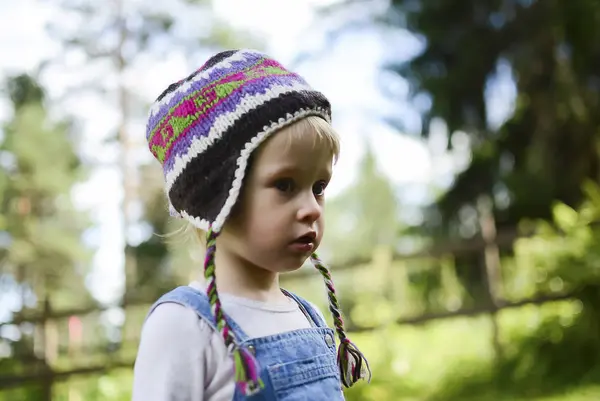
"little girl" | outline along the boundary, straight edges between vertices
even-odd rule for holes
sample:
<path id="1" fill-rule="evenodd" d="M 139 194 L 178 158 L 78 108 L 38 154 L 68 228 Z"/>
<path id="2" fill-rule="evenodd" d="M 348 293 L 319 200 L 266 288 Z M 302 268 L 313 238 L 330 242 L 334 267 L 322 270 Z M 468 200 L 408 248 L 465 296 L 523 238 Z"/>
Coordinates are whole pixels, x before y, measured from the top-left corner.
<path id="1" fill-rule="evenodd" d="M 147 136 L 150 150 L 163 167 L 171 214 L 185 219 L 205 237 L 204 281 L 177 288 L 161 297 L 152 307 L 143 328 L 134 371 L 133 401 L 223 401 L 228 400 L 331 401 L 344 399 L 341 384 L 348 388 L 362 377 L 369 380 L 371 374 L 366 360 L 346 335 L 330 273 L 315 253 L 323 236 L 324 191 L 331 177 L 332 166 L 339 153 L 339 141 L 330 124 L 331 110 L 329 101 L 296 74 L 287 70 L 276 61 L 257 51 L 240 50 L 217 53 L 191 76 L 168 87 L 151 108 L 147 126 Z M 314 304 L 279 287 L 279 274 L 299 269 L 308 257 L 324 279 L 335 329 L 340 342 L 337 357 L 334 333 Z"/>

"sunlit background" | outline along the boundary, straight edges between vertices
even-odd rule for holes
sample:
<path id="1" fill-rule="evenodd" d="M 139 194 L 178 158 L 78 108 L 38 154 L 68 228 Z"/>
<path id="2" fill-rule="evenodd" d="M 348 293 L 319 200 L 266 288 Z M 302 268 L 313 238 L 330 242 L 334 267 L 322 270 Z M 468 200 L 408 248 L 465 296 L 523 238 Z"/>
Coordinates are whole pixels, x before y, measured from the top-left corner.
<path id="1" fill-rule="evenodd" d="M 561 401 L 600 400 L 600 55 L 600 4 L 595 0 L 168 0 L 0 0 L 0 401 L 123 401 L 131 399 L 132 368 L 143 320 L 150 304 L 163 293 L 201 274 L 200 251 L 184 236 L 164 237 L 181 226 L 166 213 L 161 171 L 145 145 L 145 120 L 150 103 L 170 84 L 188 75 L 214 53 L 229 48 L 258 48 L 298 72 L 332 101 L 334 126 L 342 136 L 342 152 L 328 193 L 327 230 L 320 254 L 330 263 L 352 337 L 369 358 L 374 380 L 345 391 L 347 400 L 476 401 Z M 317 274 L 307 266 L 282 278 L 283 285 L 326 309 L 325 291 Z"/>

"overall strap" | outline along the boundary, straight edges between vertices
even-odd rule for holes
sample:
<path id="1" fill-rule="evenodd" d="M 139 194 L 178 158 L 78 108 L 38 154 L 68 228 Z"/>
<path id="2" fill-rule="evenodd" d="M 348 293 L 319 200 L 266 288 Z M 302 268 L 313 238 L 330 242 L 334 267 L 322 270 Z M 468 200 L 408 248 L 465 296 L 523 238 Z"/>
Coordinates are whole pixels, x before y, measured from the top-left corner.
<path id="1" fill-rule="evenodd" d="M 162 296 L 153 304 L 148 313 L 148 317 L 160 304 L 167 303 L 176 303 L 191 309 L 201 318 L 206 321 L 209 326 L 214 330 L 218 332 L 215 318 L 207 295 L 203 292 L 189 286 L 179 286 Z M 225 318 L 239 341 L 245 341 L 247 336 L 236 323 L 225 314 Z"/>
<path id="2" fill-rule="evenodd" d="M 294 300 L 299 306 L 302 311 L 307 317 L 316 327 L 323 328 L 327 328 L 328 326 L 321 316 L 311 304 L 306 300 L 301 297 L 286 290 L 282 288 L 282 292 L 286 295 Z"/>

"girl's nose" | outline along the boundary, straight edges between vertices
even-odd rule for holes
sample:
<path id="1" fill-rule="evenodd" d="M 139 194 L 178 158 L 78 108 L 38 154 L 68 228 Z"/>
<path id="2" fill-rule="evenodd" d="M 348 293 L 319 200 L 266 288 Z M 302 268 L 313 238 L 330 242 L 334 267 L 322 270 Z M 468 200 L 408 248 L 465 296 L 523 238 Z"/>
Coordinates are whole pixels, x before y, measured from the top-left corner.
<path id="1" fill-rule="evenodd" d="M 322 211 L 322 207 L 317 201 L 312 191 L 309 196 L 303 197 L 301 204 L 298 210 L 297 215 L 299 221 L 306 221 L 311 223 L 317 220 L 321 217 Z"/>

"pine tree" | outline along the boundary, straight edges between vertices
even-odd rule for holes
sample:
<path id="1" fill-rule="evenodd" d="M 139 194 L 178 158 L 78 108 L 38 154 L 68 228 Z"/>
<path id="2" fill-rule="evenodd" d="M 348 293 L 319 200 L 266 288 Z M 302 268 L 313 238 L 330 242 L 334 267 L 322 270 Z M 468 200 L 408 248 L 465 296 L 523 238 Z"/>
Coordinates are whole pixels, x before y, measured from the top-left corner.
<path id="1" fill-rule="evenodd" d="M 5 85 L 13 108 L 13 117 L 4 127 L 2 141 L 0 145 L 0 240 L 0 278 L 9 283 L 5 296 L 17 294 L 21 299 L 22 314 L 26 306 L 35 305 L 36 310 L 45 314 L 54 308 L 59 309 L 78 303 L 91 303 L 91 298 L 84 283 L 89 261 L 87 250 L 81 244 L 81 237 L 87 223 L 82 214 L 75 209 L 71 201 L 71 191 L 74 185 L 83 178 L 83 169 L 73 146 L 71 124 L 62 121 L 56 122 L 49 118 L 44 101 L 44 91 L 32 76 L 20 75 L 9 79 Z M 2 370 L 19 371 L 24 366 L 39 365 L 46 367 L 51 364 L 51 355 L 56 355 L 59 340 L 56 328 L 50 321 L 36 324 L 32 335 L 20 328 L 20 340 L 13 342 L 0 337 L 0 341 L 9 343 L 13 358 Z M 9 399 L 31 399 L 50 400 L 52 395 L 52 383 L 43 380 L 38 388 L 26 387 L 8 395 Z M 54 328 L 52 337 L 47 335 L 49 324 Z"/>
<path id="2" fill-rule="evenodd" d="M 74 207 L 70 197 L 73 186 L 84 178 L 82 166 L 74 150 L 70 123 L 50 121 L 44 103 L 44 92 L 35 79 L 27 75 L 20 75 L 9 79 L 6 86 L 14 111 L 12 119 L 5 125 L 3 139 L 0 145 L 1 162 L 0 169 L 0 190 L 2 195 L 0 205 L 0 228 L 5 239 L 0 245 L 2 259 L 1 272 L 12 275 L 17 283 L 32 291 L 36 298 L 40 299 L 51 294 L 54 302 L 67 304 L 66 293 L 78 300 L 89 295 L 82 282 L 87 269 L 88 253 L 81 245 L 81 237 L 87 222 Z"/>

